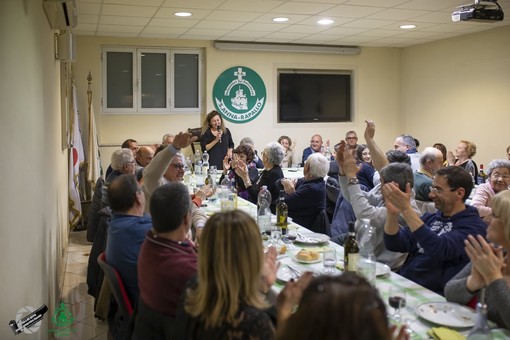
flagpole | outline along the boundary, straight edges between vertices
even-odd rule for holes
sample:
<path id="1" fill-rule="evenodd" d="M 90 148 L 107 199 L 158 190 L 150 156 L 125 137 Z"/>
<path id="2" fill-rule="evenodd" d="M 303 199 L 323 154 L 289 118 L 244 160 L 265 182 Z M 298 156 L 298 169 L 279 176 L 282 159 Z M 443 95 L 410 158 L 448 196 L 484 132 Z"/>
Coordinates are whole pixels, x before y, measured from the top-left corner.
<path id="1" fill-rule="evenodd" d="M 90 70 L 87 77 L 88 85 L 87 93 L 88 105 L 88 135 L 87 158 L 87 180 L 90 184 L 91 193 L 95 190 L 96 180 L 102 176 L 102 172 L 100 155 L 98 139 L 95 121 L 95 116 L 93 108 L 92 93 L 91 85 L 92 83 L 92 78 Z"/>

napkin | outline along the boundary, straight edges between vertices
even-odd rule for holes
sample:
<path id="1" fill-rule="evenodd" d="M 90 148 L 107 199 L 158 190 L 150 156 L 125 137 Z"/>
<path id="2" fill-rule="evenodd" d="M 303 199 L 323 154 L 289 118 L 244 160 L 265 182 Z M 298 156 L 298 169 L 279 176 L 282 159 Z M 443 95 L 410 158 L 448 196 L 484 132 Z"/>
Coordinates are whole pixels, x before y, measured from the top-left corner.
<path id="1" fill-rule="evenodd" d="M 434 339 L 439 340 L 465 340 L 466 338 L 458 332 L 454 330 L 446 328 L 447 327 L 433 327 L 426 333 Z"/>

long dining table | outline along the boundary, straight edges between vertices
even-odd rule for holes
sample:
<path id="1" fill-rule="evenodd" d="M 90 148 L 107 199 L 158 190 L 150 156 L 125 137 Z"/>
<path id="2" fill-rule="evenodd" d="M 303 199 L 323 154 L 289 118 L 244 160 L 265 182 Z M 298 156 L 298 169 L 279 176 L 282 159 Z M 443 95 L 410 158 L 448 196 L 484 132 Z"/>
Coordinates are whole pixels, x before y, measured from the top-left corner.
<path id="1" fill-rule="evenodd" d="M 375 281 L 375 285 L 385 303 L 389 314 L 393 314 L 393 308 L 389 306 L 388 301 L 390 287 L 397 287 L 406 291 L 406 304 L 400 312 L 402 323 L 406 323 L 411 333 L 411 339 L 433 339 L 428 333 L 432 328 L 445 327 L 456 331 L 466 337 L 476 317 L 474 310 L 468 310 L 468 314 L 465 313 L 468 307 L 447 303 L 444 297 L 407 279 L 392 271 L 387 266 L 379 263 L 377 267 L 378 274 Z M 327 248 L 333 248 L 337 254 L 338 264 L 331 275 L 338 275 L 342 274 L 343 247 L 329 240 L 328 236 L 320 234 L 314 234 L 304 226 L 291 222 L 288 226 L 289 230 L 295 230 L 300 237 L 292 245 L 286 244 L 286 251 L 278 256 L 280 267 L 273 289 L 278 292 L 284 287 L 285 281 L 294 276 L 293 269 L 301 272 L 310 271 L 317 275 L 325 273 L 321 254 L 320 261 L 313 263 L 303 263 L 298 261 L 295 256 L 298 251 L 302 249 L 314 251 L 320 254 Z M 246 212 L 256 219 L 256 205 L 241 198 L 237 198 L 237 208 Z M 201 208 L 210 216 L 222 210 L 218 199 L 204 201 L 205 206 Z M 490 322 L 493 339 L 510 339 L 510 331 L 498 328 L 494 323 Z M 447 323 L 451 321 L 458 322 L 463 326 L 457 327 L 452 327 Z M 279 250 L 284 243 L 280 239 L 278 248 Z M 449 314 L 460 312 L 459 315 L 448 315 Z M 305 242 L 299 242 L 301 236 Z M 270 241 L 265 240 L 265 247 Z M 306 242 L 317 239 L 317 242 Z M 429 315 L 436 312 L 440 315 Z M 457 312 L 456 306 L 461 310 Z M 444 313 L 443 319 L 441 314 Z"/>

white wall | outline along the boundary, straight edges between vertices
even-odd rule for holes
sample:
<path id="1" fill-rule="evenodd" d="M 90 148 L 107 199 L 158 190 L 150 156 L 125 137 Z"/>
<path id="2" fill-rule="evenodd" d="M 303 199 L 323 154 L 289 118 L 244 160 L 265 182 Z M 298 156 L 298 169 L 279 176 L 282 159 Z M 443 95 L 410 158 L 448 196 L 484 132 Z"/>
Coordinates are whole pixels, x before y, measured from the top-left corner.
<path id="1" fill-rule="evenodd" d="M 510 115 L 510 26 L 456 38 L 449 39 L 404 49 L 402 55 L 402 109 L 404 125 L 407 132 L 419 139 L 424 146 L 440 141 L 453 151 L 462 138 L 476 143 L 478 151 L 474 159 L 478 164 L 486 164 L 495 158 L 506 158 L 506 149 L 510 142 L 508 134 L 508 124 Z"/>
<path id="2" fill-rule="evenodd" d="M 58 297 L 58 285 L 62 278 L 63 266 L 63 252 L 67 244 L 67 153 L 61 150 L 60 81 L 60 64 L 53 59 L 53 33 L 50 29 L 40 0 L 2 0 L 0 4 L 0 71 L 2 78 L 0 85 L 0 156 L 1 201 L 0 208 L 1 223 L 0 228 L 0 290 L 2 297 L 0 339 L 15 338 L 8 326 L 9 320 L 14 319 L 19 308 L 26 306 L 40 307 L 44 303 L 51 309 L 45 316 L 42 329 L 32 335 L 18 335 L 15 339 L 48 339 L 48 325 Z"/>
<path id="3" fill-rule="evenodd" d="M 268 99 L 263 111 L 257 118 L 246 124 L 228 124 L 236 144 L 244 137 L 249 136 L 253 138 L 258 149 L 262 149 L 269 141 L 275 140 L 284 133 L 297 141 L 297 163 L 303 149 L 309 146 L 310 137 L 317 132 L 325 139 L 330 139 L 333 144 L 344 138 L 347 131 L 356 130 L 362 135 L 365 126 L 364 119 L 373 118 L 379 126 L 378 138 L 382 145 L 389 148 L 395 137 L 402 130 L 402 122 L 399 118 L 400 94 L 400 50 L 379 48 L 375 49 L 364 48 L 360 55 L 353 56 L 271 53 L 227 52 L 214 49 L 211 42 L 152 39 L 90 37 L 78 37 L 77 42 L 78 61 L 73 67 L 81 98 L 81 112 L 85 112 L 86 77 L 90 70 L 93 76 L 94 106 L 99 132 L 100 144 L 121 144 L 126 138 L 133 138 L 142 143 L 158 142 L 164 133 L 182 131 L 189 127 L 201 126 L 203 115 L 214 108 L 212 100 L 212 90 L 215 80 L 224 70 L 237 65 L 247 66 L 254 70 L 261 76 L 265 83 Z M 101 114 L 101 46 L 184 46 L 204 48 L 205 54 L 205 103 L 202 115 L 111 115 Z M 349 123 L 328 123 L 278 124 L 276 116 L 276 102 L 277 90 L 276 77 L 278 68 L 337 69 L 354 70 L 354 121 Z M 103 166 L 109 165 L 109 158 L 114 148 L 104 146 L 101 150 Z"/>

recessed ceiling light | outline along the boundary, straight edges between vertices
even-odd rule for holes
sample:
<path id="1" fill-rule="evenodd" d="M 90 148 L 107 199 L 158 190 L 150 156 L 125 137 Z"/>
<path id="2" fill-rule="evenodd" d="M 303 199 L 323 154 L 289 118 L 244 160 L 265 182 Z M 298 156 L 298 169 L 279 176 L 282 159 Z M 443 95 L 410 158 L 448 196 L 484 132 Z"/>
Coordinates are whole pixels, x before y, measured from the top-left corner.
<path id="1" fill-rule="evenodd" d="M 400 28 L 403 29 L 412 29 L 416 28 L 416 25 L 411 24 L 407 24 L 405 25 L 401 25 Z"/>
<path id="2" fill-rule="evenodd" d="M 272 21 L 277 22 L 285 22 L 289 21 L 289 18 L 285 17 L 275 17 L 277 18 L 273 18 Z"/>
<path id="3" fill-rule="evenodd" d="M 182 17 L 188 17 L 192 15 L 192 13 L 188 12 L 178 12 L 174 13 L 175 16 Z"/>
<path id="4" fill-rule="evenodd" d="M 322 25 L 328 25 L 334 23 L 334 20 L 328 19 L 322 19 L 316 22 L 319 24 Z"/>

